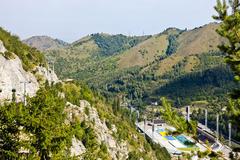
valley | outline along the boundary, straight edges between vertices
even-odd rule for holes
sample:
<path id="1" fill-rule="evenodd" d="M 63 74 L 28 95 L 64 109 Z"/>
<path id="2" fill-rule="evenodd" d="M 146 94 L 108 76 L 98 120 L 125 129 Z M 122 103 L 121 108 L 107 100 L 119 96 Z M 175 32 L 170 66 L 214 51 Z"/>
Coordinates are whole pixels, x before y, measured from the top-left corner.
<path id="1" fill-rule="evenodd" d="M 49 1 L 45 0 L 34 2 L 23 1 L 13 3 L 3 2 L 0 13 L 1 24 L 0 29 L 0 160 L 7 160 L 240 160 L 240 154 L 240 82 L 240 0 L 218 0 L 214 3 L 207 1 L 157 1 L 136 0 L 128 1 L 124 0 L 120 1 Z"/>
<path id="2" fill-rule="evenodd" d="M 102 94 L 112 98 L 120 94 L 125 94 L 127 99 L 131 100 L 134 105 L 139 106 L 148 104 L 152 101 L 159 101 L 159 96 L 165 96 L 172 99 L 176 105 L 181 106 L 189 104 L 192 101 L 197 101 L 206 100 L 210 103 L 216 99 L 220 102 L 224 102 L 224 95 L 236 86 L 232 80 L 233 75 L 229 69 L 224 63 L 224 56 L 216 47 L 225 41 L 217 35 L 216 30 L 219 25 L 212 23 L 190 30 L 182 30 L 174 28 L 170 28 L 159 34 L 147 36 L 133 37 L 129 37 L 122 35 L 94 34 L 85 37 L 65 47 L 60 47 L 57 49 L 46 50 L 45 55 L 48 60 L 53 61 L 56 69 L 56 73 L 62 78 L 71 78 L 83 81 Z M 193 80 L 196 79 L 201 85 L 194 86 Z M 226 73 L 226 77 L 217 78 L 222 72 Z M 174 88 L 178 88 L 177 93 L 173 92 Z M 213 73 L 213 78 L 209 73 Z M 210 98 L 205 96 L 210 94 Z M 229 86 L 224 87 L 225 83 Z"/>
<path id="3" fill-rule="evenodd" d="M 92 90 L 86 85 L 82 83 L 74 81 L 61 81 L 56 75 L 51 65 L 46 60 L 41 52 L 35 48 L 30 47 L 20 41 L 18 37 L 11 34 L 2 28 L 0 28 L 0 73 L 1 77 L 0 86 L 0 159 L 84 159 L 95 159 L 95 157 L 103 159 L 131 159 L 131 157 L 149 159 L 169 159 L 171 158 L 164 148 L 158 145 L 153 146 L 148 142 L 136 131 L 134 123 L 128 118 L 129 110 L 124 108 L 114 111 L 111 103 L 107 102 L 105 98 L 98 93 Z"/>
<path id="4" fill-rule="evenodd" d="M 225 55 L 218 49 L 218 45 L 222 45 L 226 41 L 217 34 L 216 31 L 220 24 L 215 23 L 211 23 L 191 30 L 183 30 L 175 28 L 170 28 L 158 34 L 146 36 L 131 36 L 102 34 L 92 34 L 65 46 L 46 50 L 42 50 L 49 61 L 54 62 L 57 74 L 63 79 L 71 78 L 88 84 L 93 90 L 107 98 L 107 102 L 119 101 L 122 107 L 132 107 L 140 112 L 140 120 L 146 116 L 146 111 L 151 103 L 156 102 L 162 104 L 160 97 L 167 97 L 175 107 L 180 109 L 189 104 L 194 110 L 192 114 L 193 120 L 203 122 L 204 117 L 201 112 L 208 108 L 210 116 L 209 125 L 210 129 L 215 130 L 216 126 L 214 116 L 220 109 L 228 107 L 228 95 L 232 90 L 238 86 L 233 80 L 234 75 L 228 66 L 224 62 Z M 228 121 L 224 121 L 223 118 L 230 119 L 223 114 L 220 118 L 220 128 L 222 136 L 228 135 Z M 233 138 L 239 140 L 238 129 L 233 127 Z M 154 112 L 154 118 L 161 118 L 161 114 Z M 27 39 L 26 41 L 30 46 L 31 44 Z"/>

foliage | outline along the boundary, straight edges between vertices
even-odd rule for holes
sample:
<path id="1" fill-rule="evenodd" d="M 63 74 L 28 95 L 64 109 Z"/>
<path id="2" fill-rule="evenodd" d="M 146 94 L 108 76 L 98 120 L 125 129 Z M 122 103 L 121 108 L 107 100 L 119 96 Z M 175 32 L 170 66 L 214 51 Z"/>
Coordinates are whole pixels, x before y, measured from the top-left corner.
<path id="1" fill-rule="evenodd" d="M 70 102 L 79 106 L 79 100 L 87 100 L 96 108 L 102 121 L 105 120 L 109 129 L 116 127 L 118 131 L 113 133 L 121 143 L 124 139 L 131 150 L 145 159 L 150 159 L 156 155 L 151 148 L 148 148 L 148 152 L 140 150 L 146 142 L 140 134 L 135 130 L 133 123 L 129 118 L 129 110 L 120 108 L 119 101 L 114 115 L 112 111 L 114 107 L 107 103 L 107 100 L 100 95 L 98 90 L 93 91 L 84 84 L 76 82 L 68 82 L 64 83 L 60 83 L 51 86 L 47 83 L 41 87 L 34 97 L 28 99 L 26 107 L 21 103 L 14 102 L 9 104 L 3 104 L 0 108 L 0 159 L 28 159 L 70 159 L 70 149 L 73 136 L 82 141 L 87 150 L 82 157 L 85 159 L 94 159 L 98 157 L 102 159 L 110 159 L 106 143 L 99 144 L 92 124 L 84 121 L 80 123 L 78 118 L 69 124 L 66 122 L 66 118 L 65 108 L 66 102 Z M 12 59 L 10 53 L 16 54 L 22 61 L 25 70 L 31 70 L 37 65 L 46 65 L 45 60 L 40 52 L 21 43 L 17 36 L 12 36 L 1 28 L 0 33 L 0 38 L 9 52 L 0 54 L 6 54 L 7 58 Z M 123 47 L 117 48 L 104 48 L 110 50 L 109 55 L 116 51 L 120 52 L 130 47 L 134 46 L 147 37 L 124 37 L 114 37 L 109 44 L 116 43 L 118 46 L 120 42 Z M 113 67 L 114 69 L 115 65 L 108 63 L 102 68 Z M 90 110 L 86 109 L 84 113 L 88 114 Z M 96 60 L 102 58 L 95 55 Z M 26 154 L 18 153 L 23 150 Z M 41 76 L 37 78 L 41 81 Z M 126 42 L 123 38 L 127 38 Z M 100 63 L 96 63 L 97 67 Z M 116 59 L 111 60 L 115 62 Z"/>
<path id="2" fill-rule="evenodd" d="M 1 156 L 8 158 L 13 157 L 19 156 L 18 154 L 19 149 L 29 151 L 29 157 L 35 157 L 35 159 L 47 159 L 57 157 L 65 154 L 65 150 L 67 145 L 69 144 L 72 137 L 71 132 L 70 126 L 65 125 L 64 122 L 66 116 L 63 111 L 65 106 L 64 100 L 58 97 L 58 91 L 54 88 L 41 88 L 37 93 L 35 97 L 28 99 L 28 104 L 24 107 L 22 103 L 16 104 L 17 103 L 6 104 L 0 107 L 1 111 L 0 113 L 2 118 L 0 121 L 2 127 L 0 132 L 4 132 L 6 134 L 1 134 L 1 139 L 7 140 L 3 143 L 7 143 L 9 145 L 1 145 Z"/>
<path id="3" fill-rule="evenodd" d="M 0 140 L 1 138 L 0 145 L 0 158 L 3 159 L 11 158 L 13 159 L 17 157 L 17 152 L 20 148 L 21 143 L 20 142 L 18 136 L 18 135 L 20 132 L 19 126 L 19 122 L 18 122 L 20 118 L 18 114 L 19 108 L 22 108 L 22 104 L 18 105 L 17 105 L 14 103 L 10 104 L 7 104 L 3 106 L 0 107 L 0 131 Z"/>
<path id="4" fill-rule="evenodd" d="M 94 99 L 92 91 L 84 84 L 80 84 L 76 82 L 72 82 L 74 83 L 69 83 L 59 84 L 59 88 L 65 95 L 66 100 L 72 103 L 72 104 L 79 105 L 79 100 L 86 100 L 90 102 Z"/>
<path id="5" fill-rule="evenodd" d="M 162 113 L 164 119 L 169 123 L 175 127 L 178 131 L 180 133 L 186 132 L 191 133 L 195 135 L 196 135 L 197 127 L 197 123 L 193 121 L 187 122 L 186 119 L 179 115 L 176 110 L 173 110 L 170 103 L 165 97 L 161 98 L 162 105 L 164 109 L 161 111 L 161 115 Z"/>
<path id="6" fill-rule="evenodd" d="M 147 140 L 150 144 L 150 145 L 155 152 L 156 156 L 157 159 L 160 160 L 170 160 L 171 158 L 170 154 L 167 152 L 166 148 L 161 147 L 159 144 L 153 143 L 148 137 Z"/>
<path id="7" fill-rule="evenodd" d="M 219 101 L 219 103 L 226 103 L 226 98 L 225 94 L 229 92 L 233 88 L 237 86 L 232 82 L 233 73 L 223 64 L 223 54 L 218 52 L 211 52 L 197 56 L 200 62 L 190 73 L 185 71 L 185 67 L 189 62 L 186 58 L 173 67 L 173 70 L 161 76 L 156 76 L 155 71 L 153 70 L 142 72 L 141 68 L 133 68 L 123 71 L 119 71 L 115 74 L 105 74 L 108 72 L 102 74 L 100 84 L 99 82 L 99 78 L 92 79 L 87 83 L 94 88 L 96 88 L 105 96 L 109 98 L 114 98 L 118 94 L 126 93 L 126 98 L 130 100 L 134 106 L 139 107 L 148 104 L 152 101 L 159 101 L 158 98 L 160 96 L 165 96 L 174 100 L 176 106 L 180 106 L 189 104 L 193 101 L 200 100 L 206 100 L 210 102 L 217 98 Z"/>
<path id="8" fill-rule="evenodd" d="M 84 123 L 82 123 L 82 127 L 83 127 L 85 131 L 83 137 L 82 136 L 82 141 L 85 147 L 90 148 L 92 151 L 96 149 L 98 145 L 97 141 L 96 140 L 96 136 L 93 129 L 89 126 Z"/>
<path id="9" fill-rule="evenodd" d="M 53 157 L 55 154 L 59 154 L 64 148 L 66 141 L 72 138 L 66 136 L 69 130 L 68 126 L 64 125 L 64 123 L 66 116 L 64 112 L 65 105 L 64 100 L 58 97 L 58 91 L 53 88 L 49 89 L 41 89 L 37 92 L 37 96 L 29 100 L 27 106 L 23 110 L 24 115 L 25 115 L 24 119 L 29 122 L 31 122 L 30 124 L 28 123 L 24 124 L 25 129 L 28 133 L 34 135 L 31 137 L 33 141 L 30 145 L 35 148 L 34 152 L 39 153 L 40 159 L 49 159 L 50 155 Z"/>
<path id="10" fill-rule="evenodd" d="M 150 159 L 154 156 L 160 157 L 167 153 L 163 150 L 161 153 L 153 151 L 152 147 L 146 144 L 147 143 L 139 133 L 135 129 L 129 118 L 129 112 L 127 109 L 119 108 L 114 115 L 112 111 L 112 106 L 103 101 L 102 97 L 93 92 L 89 89 L 75 83 L 71 84 L 72 83 L 62 84 L 60 83 L 53 86 L 45 85 L 45 88 L 41 88 L 33 98 L 28 98 L 27 106 L 23 106 L 23 103 L 16 103 L 6 104 L 0 107 L 0 125 L 1 123 L 0 132 L 1 138 L 6 141 L 0 141 L 0 147 L 1 157 L 10 158 L 25 156 L 18 153 L 21 148 L 30 152 L 27 156 L 36 159 L 59 159 L 63 158 L 68 159 L 70 154 L 68 149 L 71 145 L 72 138 L 75 137 L 79 140 L 82 141 L 87 150 L 82 156 L 86 159 L 93 159 L 97 157 L 104 159 L 109 159 L 109 155 L 107 147 L 103 142 L 99 144 L 92 123 L 84 121 L 80 123 L 78 120 L 74 121 L 69 124 L 65 124 L 66 115 L 64 111 L 66 101 L 71 100 L 73 103 L 78 101 L 71 96 L 71 94 L 81 93 L 75 97 L 78 98 L 84 98 L 84 92 L 87 92 L 87 95 L 91 95 L 90 99 L 93 107 L 94 105 L 102 119 L 106 120 L 107 125 L 110 130 L 114 124 L 117 129 L 113 136 L 121 142 L 126 141 L 130 147 L 132 152 L 137 153 L 135 154 L 146 159 Z M 148 150 L 146 151 L 140 152 L 139 148 L 144 146 L 147 146 Z M 19 135 L 22 135 L 23 139 L 19 139 Z M 66 97 L 62 96 L 61 92 L 64 93 Z"/>
<path id="11" fill-rule="evenodd" d="M 169 35 L 168 38 L 169 43 L 166 53 L 168 55 L 170 55 L 176 52 L 177 49 L 179 44 L 178 45 L 177 38 L 178 35 Z"/>
<path id="12" fill-rule="evenodd" d="M 4 54 L 3 54 L 6 59 L 11 60 L 9 59 L 14 59 L 15 58 L 14 54 L 8 51 L 5 51 Z"/>
<path id="13" fill-rule="evenodd" d="M 128 37 L 122 34 L 116 35 L 98 34 L 100 33 L 96 34 L 93 34 L 91 35 L 94 40 L 100 49 L 100 54 L 103 55 L 107 56 L 115 54 L 121 52 L 130 48 L 137 45 L 139 43 L 148 38 L 149 38 L 148 36 L 138 37 Z"/>
<path id="14" fill-rule="evenodd" d="M 197 153 L 199 158 L 203 158 L 207 156 L 212 152 L 208 150 L 204 151 L 206 152 L 202 152 L 198 151 Z"/>
<path id="15" fill-rule="evenodd" d="M 94 90 L 102 94 L 107 99 L 112 101 L 118 94 L 124 94 L 127 100 L 131 101 L 132 105 L 142 109 L 146 105 L 154 101 L 159 101 L 159 96 L 165 96 L 174 100 L 176 106 L 182 106 L 196 100 L 204 100 L 211 101 L 218 98 L 221 104 L 226 99 L 224 95 L 230 90 L 236 86 L 230 81 L 232 74 L 223 64 L 223 53 L 218 51 L 216 47 L 212 47 L 202 53 L 187 56 L 175 53 L 179 46 L 186 45 L 178 38 L 184 34 L 194 35 L 195 31 L 189 32 L 185 30 L 169 29 L 159 35 L 165 35 L 169 43 L 161 45 L 167 45 L 165 50 L 158 51 L 159 55 L 154 57 L 152 62 L 150 62 L 145 66 L 140 66 L 121 68 L 118 60 L 124 57 L 135 48 L 138 53 L 145 54 L 144 44 L 150 41 L 154 44 L 158 45 L 155 35 L 148 40 L 147 36 L 141 37 L 130 37 L 122 35 L 92 34 L 85 40 L 83 40 L 64 50 L 49 51 L 46 56 L 50 59 L 56 59 L 56 71 L 61 78 L 72 78 L 79 81 L 83 81 L 87 84 Z M 158 66 L 167 59 L 173 58 L 176 56 L 183 58 L 167 71 L 162 74 L 157 73 L 162 69 Z M 134 39 L 138 39 L 135 47 L 129 43 Z M 196 81 L 201 84 L 199 88 L 195 83 L 191 85 L 190 80 Z M 214 73 L 214 78 L 209 74 Z M 86 48 L 86 42 L 90 47 Z M 216 39 L 216 44 L 220 41 Z M 92 45 L 96 43 L 97 47 Z M 218 82 L 215 84 L 214 79 Z M 96 47 L 98 49 L 91 49 Z M 146 56 L 145 59 L 150 58 Z"/>
<path id="16" fill-rule="evenodd" d="M 233 72 L 235 77 L 235 81 L 239 83 L 240 79 L 240 63 L 239 59 L 240 51 L 239 43 L 240 39 L 239 35 L 240 25 L 240 7 L 239 9 L 240 4 L 239 0 L 229 0 L 229 4 L 231 8 L 232 12 L 230 15 L 228 10 L 229 6 L 225 0 L 223 1 L 217 0 L 217 5 L 215 6 L 215 10 L 216 10 L 218 14 L 217 16 L 213 16 L 214 19 L 219 20 L 222 22 L 220 26 L 217 31 L 220 36 L 224 37 L 227 41 L 227 43 L 225 43 L 219 46 L 219 49 L 226 54 L 225 58 L 226 62 L 230 67 Z M 234 91 L 231 96 L 231 98 L 230 103 L 228 108 L 230 116 L 233 122 L 238 128 L 239 129 L 240 128 L 239 124 L 240 110 L 240 91 L 239 87 L 234 90 Z"/>
<path id="17" fill-rule="evenodd" d="M 12 52 L 13 53 L 15 54 L 22 60 L 23 64 L 23 68 L 27 71 L 32 70 L 35 66 L 40 65 L 46 65 L 45 59 L 42 53 L 41 53 L 37 50 L 28 46 L 27 45 L 22 43 L 17 36 L 11 34 L 0 27 L 0 40 L 1 40 L 8 51 L 5 54 L 7 58 L 13 58 Z"/>
<path id="18" fill-rule="evenodd" d="M 109 75 L 107 81 L 102 80 L 101 83 L 98 83 L 98 79 L 91 80 L 88 84 L 94 87 L 92 88 L 97 88 L 103 95 L 109 98 L 113 98 L 118 94 L 126 94 L 126 98 L 130 100 L 133 105 L 139 107 L 148 104 L 152 101 L 159 101 L 158 96 L 165 96 L 174 100 L 176 106 L 181 106 L 190 104 L 192 101 L 205 100 L 211 102 L 216 99 L 220 101 L 216 103 L 226 103 L 226 95 L 231 89 L 237 87 L 232 81 L 233 74 L 230 69 L 223 64 L 223 57 L 222 53 L 216 52 L 211 53 L 206 53 L 198 56 L 197 58 L 200 59 L 200 63 L 195 68 L 193 72 L 188 73 L 184 71 L 185 65 L 188 62 L 184 60 L 174 67 L 172 71 L 167 73 L 161 77 L 154 74 L 154 70 L 147 72 L 141 72 L 141 68 L 133 68 L 123 72 L 118 72 L 118 75 Z"/>
<path id="19" fill-rule="evenodd" d="M 136 154 L 138 153 L 135 152 L 130 152 L 128 155 L 128 159 L 126 160 L 138 160 L 140 156 Z"/>
<path id="20" fill-rule="evenodd" d="M 75 94 L 73 87 L 74 88 L 81 89 L 79 97 L 84 98 L 84 92 L 89 92 L 86 94 L 94 94 L 86 87 L 79 87 L 77 84 L 67 85 L 58 84 L 51 87 L 47 85 L 38 91 L 35 97 L 28 99 L 27 107 L 20 103 L 16 103 L 6 104 L 0 107 L 0 113 L 1 117 L 0 122 L 1 126 L 0 131 L 1 139 L 5 141 L 0 141 L 0 157 L 8 159 L 11 158 L 21 157 L 19 149 L 29 151 L 27 156 L 36 159 L 52 159 L 62 157 L 68 158 L 69 154 L 68 148 L 70 148 L 72 139 L 75 135 L 77 139 L 81 140 L 87 149 L 87 153 L 83 156 L 87 157 L 97 149 L 98 152 L 94 155 L 101 155 L 100 157 L 106 159 L 108 153 L 104 153 L 100 150 L 101 146 L 97 142 L 95 133 L 91 125 L 85 122 L 79 123 L 79 121 L 73 122 L 69 125 L 65 123 L 66 115 L 64 111 L 66 100 L 58 93 L 64 91 L 68 97 L 66 98 L 75 102 L 77 101 L 69 94 Z M 103 144 L 102 148 L 104 148 Z"/>
<path id="21" fill-rule="evenodd" d="M 218 99 L 217 103 L 221 103 L 226 105 L 226 97 L 225 95 L 232 89 L 236 87 L 236 84 L 233 83 L 232 80 L 233 75 L 229 68 L 223 65 L 224 66 L 221 66 L 210 69 L 203 71 L 196 72 L 184 75 L 160 87 L 156 90 L 156 95 L 165 96 L 174 100 L 176 105 L 179 106 L 188 105 L 192 103 L 190 102 L 202 100 L 207 100 L 208 102 L 212 102 Z"/>

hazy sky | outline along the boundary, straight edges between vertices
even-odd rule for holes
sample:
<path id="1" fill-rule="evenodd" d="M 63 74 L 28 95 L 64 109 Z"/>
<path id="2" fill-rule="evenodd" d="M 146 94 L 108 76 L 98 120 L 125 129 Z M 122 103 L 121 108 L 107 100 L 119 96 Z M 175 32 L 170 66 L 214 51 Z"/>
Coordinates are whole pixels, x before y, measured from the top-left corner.
<path id="1" fill-rule="evenodd" d="M 151 34 L 158 33 L 169 27 L 177 27 L 183 29 L 188 28 L 190 29 L 213 21 L 211 16 L 215 13 L 213 7 L 217 0 L 0 0 L 0 26 L 1 26 L 24 39 L 34 35 L 47 35 L 67 41 L 71 42 L 91 33 L 104 32 L 114 34 L 118 33 L 134 35 Z"/>

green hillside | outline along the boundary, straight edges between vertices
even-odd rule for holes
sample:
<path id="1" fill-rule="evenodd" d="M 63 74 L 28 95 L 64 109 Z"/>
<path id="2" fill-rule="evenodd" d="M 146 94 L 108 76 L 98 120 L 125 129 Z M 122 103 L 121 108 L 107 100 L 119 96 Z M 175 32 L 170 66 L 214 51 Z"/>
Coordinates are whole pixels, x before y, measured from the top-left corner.
<path id="1" fill-rule="evenodd" d="M 30 156 L 33 159 L 59 159 L 60 157 L 66 159 L 72 159 L 70 156 L 69 149 L 72 143 L 72 138 L 75 137 L 82 142 L 86 148 L 86 152 L 81 157 L 85 159 L 95 159 L 95 157 L 106 159 L 112 159 L 108 152 L 108 149 L 104 143 L 98 143 L 96 134 L 94 130 L 94 122 L 84 121 L 79 121 L 77 116 L 70 124 L 66 123 L 67 116 L 64 112 L 67 101 L 72 103 L 78 105 L 80 99 L 88 100 L 97 110 L 101 120 L 106 121 L 108 127 L 111 128 L 112 124 L 116 126 L 117 130 L 113 135 L 119 142 L 126 141 L 131 150 L 129 150 L 129 158 L 134 157 L 138 159 L 140 158 L 149 159 L 170 159 L 169 155 L 165 149 L 158 146 L 152 146 L 135 130 L 133 122 L 129 120 L 128 115 L 130 111 L 122 109 L 113 113 L 111 105 L 104 102 L 103 97 L 99 96 L 91 91 L 86 86 L 72 83 L 64 84 L 58 84 L 51 87 L 47 85 L 38 91 L 35 97 L 29 98 L 27 106 L 25 106 L 21 103 L 14 103 L 0 105 L 0 113 L 1 117 L 0 122 L 1 126 L 0 130 L 1 138 L 5 141 L 0 141 L 0 159 L 11 159 L 20 158 L 25 159 Z M 59 97 L 59 92 L 64 93 L 66 98 Z M 23 150 L 29 154 L 23 154 L 19 153 L 19 150 Z M 138 149 L 143 147 L 143 152 Z M 87 110 L 85 110 L 85 114 L 89 114 Z M 20 135 L 25 138 L 19 138 Z"/>
<path id="2" fill-rule="evenodd" d="M 27 97 L 27 102 L 26 106 L 21 102 L 14 101 L 0 104 L 0 159 L 79 159 L 79 157 L 71 156 L 70 152 L 72 144 L 72 139 L 75 138 L 82 143 L 86 150 L 80 157 L 83 159 L 96 159 L 96 157 L 108 160 L 112 159 L 111 148 L 107 145 L 105 141 L 99 142 L 96 130 L 100 128 L 95 123 L 103 123 L 107 128 L 108 133 L 118 144 L 124 143 L 124 147 L 127 147 L 127 155 L 128 159 L 162 159 L 167 160 L 171 157 L 166 150 L 158 145 L 151 144 L 145 140 L 143 136 L 135 130 L 135 118 L 129 119 L 130 111 L 126 108 L 119 108 L 119 103 L 113 103 L 99 94 L 99 92 L 93 91 L 84 84 L 76 82 L 60 82 L 51 86 L 47 82 L 41 86 L 34 97 Z M 45 64 L 46 62 L 42 53 L 22 43 L 17 37 L 12 35 L 1 28 L 0 33 L 0 39 L 9 51 L 15 53 L 25 65 L 26 69 L 30 69 L 36 65 Z M 89 103 L 90 107 L 86 105 L 82 114 L 80 100 Z M 94 114 L 94 110 L 96 115 L 94 120 L 90 119 L 90 114 Z M 9 55 L 5 53 L 1 53 L 9 59 L 15 57 L 8 57 Z M 82 116 L 77 116 L 80 112 Z M 77 108 L 71 108 L 72 105 Z M 120 152 L 124 152 L 120 148 Z M 73 112 L 74 109 L 78 111 Z M 94 122 L 96 118 L 98 121 Z M 105 132 L 101 134 L 107 134 Z"/>
<path id="3" fill-rule="evenodd" d="M 18 37 L 16 36 L 11 35 L 11 33 L 7 32 L 7 31 L 0 27 L 0 40 L 1 40 L 8 51 L 7 53 L 0 53 L 3 54 L 6 58 L 10 58 L 12 57 L 12 53 L 14 53 L 22 60 L 23 64 L 23 68 L 28 71 L 28 70 L 32 70 L 35 66 L 40 65 L 46 65 L 46 61 L 43 54 L 38 51 L 37 49 L 30 47 L 27 45 L 22 43 Z"/>
<path id="4" fill-rule="evenodd" d="M 46 52 L 46 57 L 50 60 L 55 62 L 56 67 L 56 71 L 61 78 L 72 77 L 82 77 L 80 73 L 75 72 L 85 72 L 84 76 L 86 80 L 89 76 L 92 77 L 91 73 L 95 71 L 94 70 L 103 68 L 109 65 L 104 63 L 107 62 L 109 58 L 110 63 L 115 59 L 115 55 L 119 54 L 132 47 L 149 38 L 151 36 L 131 37 L 120 35 L 96 34 L 92 34 L 77 41 L 71 44 L 69 47 L 50 50 Z M 115 64 L 110 64 L 111 66 Z"/>
<path id="5" fill-rule="evenodd" d="M 217 77 L 217 72 L 228 72 L 228 76 L 220 78 L 223 84 L 227 84 L 231 78 L 231 72 L 226 67 L 222 67 L 224 59 L 223 54 L 219 52 L 217 46 L 225 41 L 215 32 L 219 25 L 215 23 L 211 23 L 191 30 L 182 30 L 174 28 L 170 28 L 159 34 L 151 36 L 137 37 L 129 37 L 122 35 L 94 34 L 75 42 L 70 47 L 53 50 L 46 52 L 46 57 L 51 60 L 55 61 L 56 71 L 61 78 L 72 78 L 84 81 L 92 87 L 108 97 L 114 97 L 119 94 L 126 94 L 128 99 L 132 99 L 133 103 L 138 106 L 148 103 L 153 100 L 159 100 L 160 95 L 169 96 L 176 104 L 179 98 L 178 94 L 172 94 L 170 89 L 166 89 L 163 95 L 156 91 L 159 88 L 166 86 L 170 88 L 182 88 L 182 83 L 186 80 L 184 77 L 207 72 L 211 69 Z M 208 87 L 210 82 L 204 80 L 204 84 L 200 88 L 205 92 L 186 86 L 184 88 L 191 92 L 185 96 L 181 97 L 182 105 L 186 104 L 194 100 L 205 100 L 205 96 L 212 88 Z M 208 79 L 212 75 L 207 74 L 199 77 L 200 81 L 204 78 Z M 226 88 L 219 91 L 223 95 L 229 91 Z M 181 83 L 172 84 L 182 78 Z M 211 94 L 211 96 L 214 100 L 215 94 Z M 230 86 L 235 87 L 232 82 Z M 217 71 L 213 68 L 218 68 Z"/>
<path id="6" fill-rule="evenodd" d="M 99 48 L 99 54 L 105 56 L 109 56 L 118 53 L 122 52 L 130 48 L 135 46 L 139 43 L 143 41 L 148 38 L 148 36 L 138 37 L 129 37 L 121 34 L 117 35 L 99 34 L 92 34 L 91 36 Z"/>

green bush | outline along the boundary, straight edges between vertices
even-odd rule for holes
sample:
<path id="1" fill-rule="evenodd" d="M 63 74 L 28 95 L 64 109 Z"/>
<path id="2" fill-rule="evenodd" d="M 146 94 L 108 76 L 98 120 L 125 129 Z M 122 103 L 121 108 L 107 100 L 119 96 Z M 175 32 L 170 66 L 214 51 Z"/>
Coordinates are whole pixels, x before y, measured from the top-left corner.
<path id="1" fill-rule="evenodd" d="M 89 111 L 89 107 L 85 107 L 84 110 L 85 113 L 88 117 L 90 113 Z"/>
<path id="2" fill-rule="evenodd" d="M 169 43 L 166 53 L 168 55 L 170 55 L 176 52 L 177 49 L 179 44 L 178 45 L 177 38 L 178 35 L 169 35 L 168 38 Z"/>
<path id="3" fill-rule="evenodd" d="M 110 131 L 112 129 L 112 125 L 110 121 L 108 120 L 106 120 L 106 125 Z"/>
<path id="4" fill-rule="evenodd" d="M 3 54 L 6 59 L 11 60 L 9 59 L 14 59 L 15 58 L 14 54 L 8 51 L 5 51 L 4 54 Z"/>

